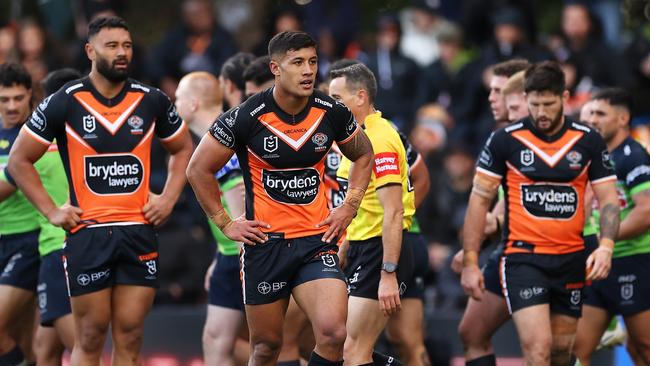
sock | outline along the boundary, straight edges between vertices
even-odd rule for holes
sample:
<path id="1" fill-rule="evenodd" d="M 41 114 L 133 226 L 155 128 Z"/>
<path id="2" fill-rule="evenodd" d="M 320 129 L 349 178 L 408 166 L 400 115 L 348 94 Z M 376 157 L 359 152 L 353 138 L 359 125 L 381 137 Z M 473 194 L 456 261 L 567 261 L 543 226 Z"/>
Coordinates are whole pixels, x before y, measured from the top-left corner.
<path id="1" fill-rule="evenodd" d="M 308 363 L 309 366 L 342 366 L 343 364 L 343 360 L 335 361 L 330 361 L 326 359 L 325 359 L 319 355 L 314 351 L 311 354 L 311 355 L 310 359 Z"/>
<path id="2" fill-rule="evenodd" d="M 615 330 L 618 325 L 618 320 L 616 316 L 613 316 L 608 326 L 607 331 L 611 331 Z"/>
<path id="3" fill-rule="evenodd" d="M 277 363 L 277 366 L 300 366 L 300 361 L 298 360 L 293 360 L 291 361 L 281 361 Z"/>
<path id="4" fill-rule="evenodd" d="M 372 354 L 373 361 L 373 365 L 378 366 L 402 366 L 402 364 L 399 360 L 394 357 L 385 355 L 375 351 L 373 351 L 373 356 Z"/>
<path id="5" fill-rule="evenodd" d="M 22 364 L 24 360 L 24 356 L 21 350 L 17 345 L 12 350 L 4 354 L 0 355 L 0 365 L 5 366 L 10 366 Z"/>
<path id="6" fill-rule="evenodd" d="M 483 356 L 466 362 L 466 366 L 496 366 L 496 359 L 494 354 L 490 354 L 490 355 Z"/>

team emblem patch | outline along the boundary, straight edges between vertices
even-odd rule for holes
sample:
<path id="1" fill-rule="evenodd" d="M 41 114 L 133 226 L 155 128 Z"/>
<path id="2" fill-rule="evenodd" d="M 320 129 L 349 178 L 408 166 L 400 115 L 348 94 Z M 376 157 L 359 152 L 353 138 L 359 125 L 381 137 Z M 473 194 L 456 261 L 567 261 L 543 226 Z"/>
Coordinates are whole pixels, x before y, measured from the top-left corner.
<path id="1" fill-rule="evenodd" d="M 621 286 L 621 298 L 624 300 L 630 300 L 633 296 L 634 292 L 634 288 L 632 283 L 628 283 Z"/>
<path id="2" fill-rule="evenodd" d="M 317 145 L 315 149 L 316 152 L 322 152 L 326 150 L 328 146 L 323 146 L 327 143 L 328 139 L 327 135 L 324 134 L 320 132 L 318 132 L 312 136 L 312 142 Z"/>
<path id="3" fill-rule="evenodd" d="M 521 151 L 520 156 L 520 160 L 522 165 L 527 166 L 531 166 L 534 162 L 534 154 L 530 149 L 526 149 Z"/>
<path id="4" fill-rule="evenodd" d="M 264 138 L 264 150 L 270 153 L 274 152 L 277 150 L 278 146 L 278 137 L 276 136 L 269 136 Z"/>
<path id="5" fill-rule="evenodd" d="M 142 125 L 143 127 L 144 121 L 140 116 L 134 115 L 127 120 L 127 124 L 131 127 L 131 133 L 134 134 L 142 134 L 143 132 Z"/>
<path id="6" fill-rule="evenodd" d="M 83 117 L 83 128 L 86 133 L 91 133 L 95 131 L 96 127 L 96 121 L 94 116 L 90 115 L 87 115 Z"/>
<path id="7" fill-rule="evenodd" d="M 578 164 L 581 160 L 583 155 L 576 151 L 570 151 L 566 156 L 567 160 L 573 164 Z"/>

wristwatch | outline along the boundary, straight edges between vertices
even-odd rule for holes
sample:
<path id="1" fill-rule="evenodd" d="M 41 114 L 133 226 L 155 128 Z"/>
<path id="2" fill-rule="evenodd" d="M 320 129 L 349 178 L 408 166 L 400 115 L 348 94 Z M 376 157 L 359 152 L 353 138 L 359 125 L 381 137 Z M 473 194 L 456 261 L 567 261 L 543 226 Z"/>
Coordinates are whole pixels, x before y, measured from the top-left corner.
<path id="1" fill-rule="evenodd" d="M 397 271 L 398 265 L 395 263 L 388 262 L 384 262 L 382 265 L 381 270 L 386 272 L 389 273 L 393 273 Z"/>

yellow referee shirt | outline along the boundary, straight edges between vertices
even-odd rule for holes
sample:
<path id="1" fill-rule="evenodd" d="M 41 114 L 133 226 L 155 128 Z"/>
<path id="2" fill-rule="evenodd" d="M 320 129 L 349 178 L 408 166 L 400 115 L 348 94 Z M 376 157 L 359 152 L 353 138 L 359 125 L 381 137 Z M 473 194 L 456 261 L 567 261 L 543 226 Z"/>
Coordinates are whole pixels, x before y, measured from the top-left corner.
<path id="1" fill-rule="evenodd" d="M 390 122 L 383 118 L 380 111 L 367 116 L 364 122 L 365 132 L 371 142 L 374 152 L 374 164 L 371 179 L 357 214 L 347 229 L 347 239 L 354 241 L 364 240 L 382 236 L 382 228 L 384 212 L 375 190 L 389 184 L 401 184 L 403 193 L 402 198 L 404 208 L 403 223 L 403 229 L 410 229 L 412 218 L 415 212 L 414 193 L 409 180 L 406 153 L 399 135 Z M 347 188 L 347 181 L 351 164 L 350 160 L 343 157 L 337 172 L 337 177 Z"/>

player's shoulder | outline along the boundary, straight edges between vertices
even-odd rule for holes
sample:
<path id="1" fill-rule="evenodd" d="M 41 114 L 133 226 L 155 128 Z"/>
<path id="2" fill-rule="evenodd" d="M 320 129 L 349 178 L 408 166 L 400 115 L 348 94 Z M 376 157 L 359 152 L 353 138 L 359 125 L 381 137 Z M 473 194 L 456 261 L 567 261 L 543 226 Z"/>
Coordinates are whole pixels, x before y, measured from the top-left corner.
<path id="1" fill-rule="evenodd" d="M 171 99 L 165 92 L 158 88 L 139 81 L 134 79 L 130 78 L 126 80 L 126 86 L 127 92 L 138 93 L 142 93 L 144 96 L 144 98 L 151 99 L 155 100 L 157 102 L 167 104 L 172 104 Z"/>
<path id="2" fill-rule="evenodd" d="M 616 148 L 612 154 L 617 170 L 624 173 L 637 169 L 642 166 L 647 167 L 650 163 L 650 155 L 644 146 L 629 136 L 627 139 L 622 142 L 620 146 Z"/>
<path id="3" fill-rule="evenodd" d="M 585 124 L 572 120 L 567 118 L 568 129 L 570 130 L 584 132 L 587 137 L 594 138 L 599 138 L 600 134 L 594 129 L 590 127 Z"/>
<path id="4" fill-rule="evenodd" d="M 336 100 L 328 95 L 319 90 L 314 90 L 314 91 L 311 97 L 311 101 L 312 105 L 322 108 L 327 112 L 338 113 L 351 113 L 348 107 L 341 102 Z"/>
<path id="5" fill-rule="evenodd" d="M 272 98 L 272 88 L 271 88 L 264 91 L 254 94 L 238 106 L 232 108 L 226 113 L 224 115 L 228 114 L 229 118 L 242 119 L 249 118 L 256 119 L 268 111 L 270 107 L 269 98 Z"/>

